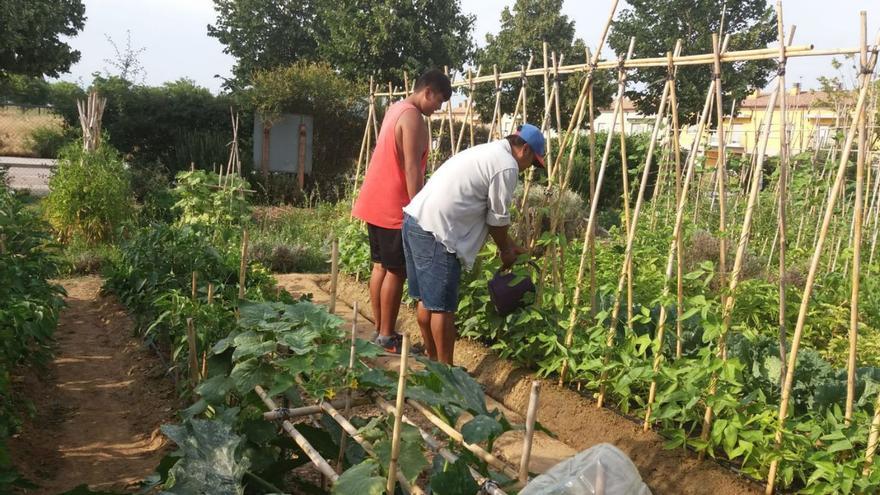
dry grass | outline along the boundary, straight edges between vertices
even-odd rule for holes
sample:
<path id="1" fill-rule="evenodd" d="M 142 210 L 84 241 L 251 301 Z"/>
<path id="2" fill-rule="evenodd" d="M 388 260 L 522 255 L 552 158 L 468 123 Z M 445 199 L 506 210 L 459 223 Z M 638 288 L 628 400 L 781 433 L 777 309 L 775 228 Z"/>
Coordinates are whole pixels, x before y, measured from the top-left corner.
<path id="1" fill-rule="evenodd" d="M 61 117 L 44 108 L 25 108 L 9 106 L 0 106 L 0 156 L 35 156 L 29 138 L 34 130 L 43 127 L 54 127 L 61 128 L 63 122 Z"/>

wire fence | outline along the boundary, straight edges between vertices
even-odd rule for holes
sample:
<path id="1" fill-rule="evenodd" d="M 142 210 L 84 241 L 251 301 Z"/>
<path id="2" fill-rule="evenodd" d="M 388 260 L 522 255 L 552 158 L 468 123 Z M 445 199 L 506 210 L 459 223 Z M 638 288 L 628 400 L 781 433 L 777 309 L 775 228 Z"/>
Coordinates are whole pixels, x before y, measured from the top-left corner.
<path id="1" fill-rule="evenodd" d="M 39 157 L 39 148 L 38 144 L 39 138 L 34 134 L 46 130 L 59 130 L 62 126 L 62 120 L 51 107 L 27 105 L 1 105 L 0 110 L 0 156 L 12 156 Z"/>

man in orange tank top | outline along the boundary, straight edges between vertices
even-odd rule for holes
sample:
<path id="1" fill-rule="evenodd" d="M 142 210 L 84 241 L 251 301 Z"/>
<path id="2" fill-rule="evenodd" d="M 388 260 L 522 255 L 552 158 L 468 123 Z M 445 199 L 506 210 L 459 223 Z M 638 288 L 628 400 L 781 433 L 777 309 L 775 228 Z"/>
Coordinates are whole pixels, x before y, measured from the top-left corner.
<path id="1" fill-rule="evenodd" d="M 395 330 L 406 274 L 401 231 L 403 220 L 403 209 L 423 186 L 430 139 L 424 117 L 433 114 L 452 96 L 451 82 L 443 72 L 433 69 L 423 74 L 415 83 L 413 94 L 387 109 L 363 183 L 351 214 L 367 223 L 373 266 L 370 281 L 370 299 L 378 335 L 375 342 L 390 352 L 399 353 L 403 339 Z"/>

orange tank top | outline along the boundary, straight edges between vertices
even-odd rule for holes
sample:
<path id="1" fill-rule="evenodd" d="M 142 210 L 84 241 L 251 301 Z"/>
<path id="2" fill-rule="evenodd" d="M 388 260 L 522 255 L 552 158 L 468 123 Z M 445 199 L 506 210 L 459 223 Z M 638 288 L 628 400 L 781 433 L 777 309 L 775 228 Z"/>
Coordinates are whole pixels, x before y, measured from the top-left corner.
<path id="1" fill-rule="evenodd" d="M 410 201 L 406 186 L 403 158 L 398 150 L 395 135 L 396 124 L 403 112 L 410 109 L 418 109 L 411 103 L 402 101 L 392 105 L 385 114 L 374 151 L 361 188 L 352 212 L 353 216 L 379 227 L 391 229 L 402 229 L 403 209 Z M 425 174 L 427 159 L 427 148 L 421 158 L 421 174 Z"/>

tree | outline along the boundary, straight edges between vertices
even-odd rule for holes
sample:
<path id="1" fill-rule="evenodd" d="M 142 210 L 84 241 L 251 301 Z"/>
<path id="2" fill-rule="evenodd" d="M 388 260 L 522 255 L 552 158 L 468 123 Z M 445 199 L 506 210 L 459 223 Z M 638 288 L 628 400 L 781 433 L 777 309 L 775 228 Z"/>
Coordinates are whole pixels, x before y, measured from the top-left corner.
<path id="1" fill-rule="evenodd" d="M 81 0 L 4 0 L 0 6 L 0 79 L 4 79 L 11 74 L 16 74 L 33 77 L 49 76 L 56 77 L 68 71 L 71 65 L 80 60 L 80 52 L 71 48 L 60 36 L 73 37 L 83 28 L 85 21 L 85 8 Z"/>
<path id="2" fill-rule="evenodd" d="M 631 37 L 635 37 L 634 56 L 639 58 L 663 56 L 674 48 L 677 38 L 683 41 L 682 55 L 713 52 L 711 33 L 719 32 L 724 7 L 723 33 L 730 35 L 728 51 L 761 48 L 777 39 L 776 16 L 765 0 L 667 0 L 660 2 L 653 0 L 627 0 L 628 7 L 623 9 L 613 23 L 608 44 L 619 53 L 626 51 Z M 713 70 L 711 65 L 680 66 L 676 79 L 679 114 L 684 121 L 694 122 L 702 108 Z M 729 62 L 722 67 L 722 88 L 727 102 L 732 98 L 741 100 L 755 88 L 764 88 L 774 65 L 773 61 Z M 634 87 L 627 92 L 639 111 L 647 115 L 655 113 L 659 104 L 667 69 L 663 68 L 638 69 L 629 75 Z"/>
<path id="3" fill-rule="evenodd" d="M 426 69 L 447 66 L 458 69 L 472 56 L 473 44 L 470 36 L 475 17 L 461 14 L 459 0 L 380 0 L 344 0 L 329 2 L 325 0 L 325 9 L 320 17 L 325 38 L 319 44 L 319 54 L 345 77 L 362 80 L 373 74 L 379 83 L 390 82 L 402 86 L 404 70 L 410 73 L 410 82 Z"/>
<path id="4" fill-rule="evenodd" d="M 548 50 L 564 55 L 564 64 L 584 63 L 585 59 L 585 45 L 583 40 L 574 38 L 574 22 L 560 12 L 564 0 L 517 0 L 512 9 L 505 7 L 501 14 L 501 29 L 497 35 L 487 34 L 487 45 L 478 51 L 475 58 L 476 64 L 482 67 L 481 75 L 492 74 L 493 65 L 497 65 L 499 72 L 517 71 L 528 63 L 529 55 L 534 56 L 532 68 L 543 67 L 543 41 L 548 42 Z M 572 113 L 582 85 L 584 74 L 580 73 L 563 79 L 560 88 L 560 103 L 564 128 L 568 125 L 567 119 Z M 527 91 L 527 109 L 528 119 L 540 126 L 545 110 L 544 101 L 543 78 L 529 77 Z M 475 100 L 478 112 L 487 120 L 493 115 L 495 99 L 493 85 L 484 83 L 475 90 Z M 522 85 L 517 79 L 502 83 L 501 107 L 503 112 L 512 113 Z M 598 72 L 594 90 L 594 97 L 597 106 L 607 103 L 610 99 L 608 72 Z"/>
<path id="5" fill-rule="evenodd" d="M 317 55 L 316 19 L 318 2 L 306 0 L 214 0 L 217 20 L 215 25 L 207 25 L 208 35 L 216 38 L 225 46 L 224 51 L 237 59 L 232 74 L 242 83 L 246 83 L 254 71 L 292 64 L 300 60 L 314 60 Z"/>
<path id="6" fill-rule="evenodd" d="M 104 61 L 118 73 L 112 74 L 109 70 L 105 69 L 107 77 L 117 76 L 123 80 L 133 83 L 143 83 L 146 75 L 144 67 L 140 60 L 140 56 L 146 51 L 146 47 L 133 48 L 131 44 L 131 32 L 127 29 L 125 46 L 121 49 L 117 44 L 109 35 L 105 35 L 105 37 L 112 47 L 115 53 L 113 58 L 104 59 Z"/>
<path id="7" fill-rule="evenodd" d="M 285 0 L 274 2 L 259 0 L 214 0 L 217 13 L 217 23 L 208 27 L 208 33 L 225 45 L 224 51 L 237 59 L 234 74 L 239 86 L 245 86 L 256 71 L 288 66 L 297 62 L 324 61 L 347 78 L 363 80 L 374 74 L 379 82 L 391 81 L 400 85 L 405 70 L 415 77 L 426 68 L 447 65 L 460 68 L 472 53 L 471 31 L 474 18 L 461 13 L 458 0 L 384 0 L 378 1 L 356 0 Z"/>

